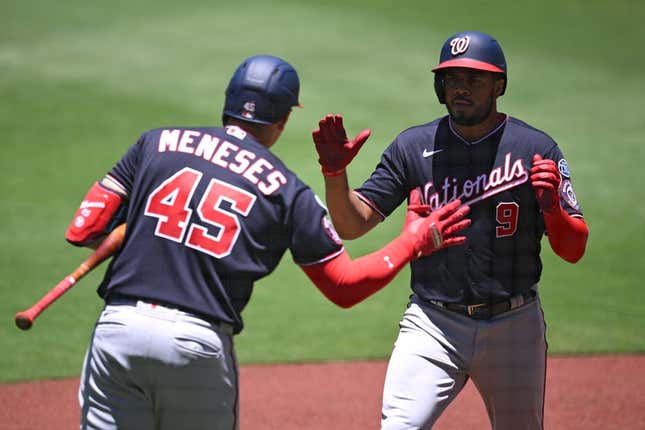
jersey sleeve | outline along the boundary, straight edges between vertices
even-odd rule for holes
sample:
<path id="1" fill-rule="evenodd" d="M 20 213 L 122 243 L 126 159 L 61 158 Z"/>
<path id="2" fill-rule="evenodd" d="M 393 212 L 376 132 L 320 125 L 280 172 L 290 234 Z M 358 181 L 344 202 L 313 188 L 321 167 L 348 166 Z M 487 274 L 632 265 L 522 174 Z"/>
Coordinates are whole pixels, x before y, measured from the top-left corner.
<path id="1" fill-rule="evenodd" d="M 135 144 L 132 145 L 124 155 L 109 172 L 108 175 L 111 179 L 116 180 L 118 184 L 122 186 L 129 194 L 132 190 L 137 166 L 139 162 L 139 158 L 141 153 L 141 149 L 145 140 L 147 133 L 144 133 Z"/>
<path id="2" fill-rule="evenodd" d="M 410 189 L 409 185 L 408 176 L 405 170 L 404 154 L 401 147 L 401 141 L 398 137 L 384 152 L 379 163 L 370 177 L 363 183 L 361 187 L 355 190 L 358 197 L 375 210 L 384 218 L 390 215 L 406 198 Z"/>
<path id="3" fill-rule="evenodd" d="M 330 260 L 341 254 L 344 248 L 341 240 L 329 219 L 326 208 L 310 188 L 304 188 L 295 198 L 291 210 L 291 221 L 290 242 L 289 246 L 294 262 L 302 266 L 316 264 Z"/>
<path id="4" fill-rule="evenodd" d="M 561 176 L 561 184 L 559 189 L 560 199 L 560 203 L 563 209 L 570 215 L 576 217 L 581 217 L 583 216 L 581 208 L 574 191 L 570 171 L 566 160 L 558 145 L 555 145 L 543 156 L 554 161 Z"/>

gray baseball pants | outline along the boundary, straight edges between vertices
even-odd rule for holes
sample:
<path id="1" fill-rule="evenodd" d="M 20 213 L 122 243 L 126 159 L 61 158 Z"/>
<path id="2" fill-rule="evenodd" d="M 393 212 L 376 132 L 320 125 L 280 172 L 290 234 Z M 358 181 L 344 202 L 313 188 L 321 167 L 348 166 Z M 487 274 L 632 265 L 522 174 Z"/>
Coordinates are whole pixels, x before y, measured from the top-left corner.
<path id="1" fill-rule="evenodd" d="M 238 374 L 230 326 L 223 325 L 219 327 L 191 314 L 139 301 L 129 305 L 107 305 L 98 319 L 85 359 L 79 392 L 81 411 L 81 429 L 110 430 L 114 429 L 159 430 L 182 429 L 234 430 L 238 428 Z"/>
<path id="2" fill-rule="evenodd" d="M 543 426 L 543 412 L 547 346 L 545 338 L 545 324 L 539 298 L 532 302 L 487 320 L 477 320 L 455 312 L 431 305 L 421 307 L 413 303 L 407 310 L 401 322 L 399 334 L 389 362 L 384 386 L 381 429 L 388 430 L 429 429 L 471 378 L 483 398 L 493 430 L 541 430 Z M 488 428 L 483 422 L 481 428 Z"/>

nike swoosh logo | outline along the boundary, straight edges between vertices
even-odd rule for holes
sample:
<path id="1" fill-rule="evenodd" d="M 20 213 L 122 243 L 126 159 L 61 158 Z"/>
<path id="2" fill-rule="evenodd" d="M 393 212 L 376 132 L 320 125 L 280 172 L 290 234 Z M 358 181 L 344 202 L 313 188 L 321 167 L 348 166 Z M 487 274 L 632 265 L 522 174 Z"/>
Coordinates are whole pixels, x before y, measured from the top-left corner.
<path id="1" fill-rule="evenodd" d="M 443 149 L 436 150 L 430 151 L 426 151 L 428 150 L 424 149 L 422 154 L 424 158 L 426 158 L 443 151 Z"/>

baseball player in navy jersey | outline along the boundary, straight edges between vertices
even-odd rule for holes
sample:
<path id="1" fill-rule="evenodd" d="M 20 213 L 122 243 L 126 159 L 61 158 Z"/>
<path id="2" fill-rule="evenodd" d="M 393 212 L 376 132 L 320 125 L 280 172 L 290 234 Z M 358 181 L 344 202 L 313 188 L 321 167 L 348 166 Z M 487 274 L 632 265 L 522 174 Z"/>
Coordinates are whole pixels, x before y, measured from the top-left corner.
<path id="1" fill-rule="evenodd" d="M 466 242 L 411 262 L 411 298 L 400 324 L 400 331 L 388 365 L 383 396 L 381 429 L 394 430 L 430 428 L 471 377 L 481 394 L 494 430 L 542 429 L 546 357 L 545 324 L 537 290 L 542 268 L 540 254 L 542 237 L 546 234 L 552 250 L 567 262 L 576 263 L 585 251 L 588 230 L 572 186 L 570 171 L 559 147 L 550 136 L 515 118 L 497 111 L 497 99 L 506 92 L 507 66 L 500 44 L 488 34 L 471 31 L 452 35 L 441 48 L 439 64 L 433 68 L 436 94 L 449 115 L 401 132 L 383 154 L 372 175 L 357 190 L 350 190 L 345 169 L 371 132 L 364 129 L 354 140 L 347 139 L 341 115 L 327 115 L 312 133 L 325 179 L 327 202 L 333 223 L 342 238 L 356 238 L 366 233 L 401 204 L 411 189 L 422 189 L 422 201 L 432 213 L 460 200 L 471 207 L 472 224 L 465 230 Z"/>
<path id="2" fill-rule="evenodd" d="M 97 293 L 107 302 L 96 324 L 85 359 L 79 394 L 82 429 L 238 429 L 238 374 L 232 338 L 244 328 L 241 313 L 250 298 L 254 282 L 274 271 L 286 250 L 327 298 L 341 307 L 350 307 L 384 287 L 410 260 L 462 243 L 466 238 L 456 234 L 469 225 L 468 208 L 457 201 L 427 218 L 419 214 L 427 210 L 418 191 L 410 194 L 410 210 L 400 236 L 376 252 L 351 261 L 327 216 L 327 211 L 315 194 L 269 150 L 281 135 L 293 106 L 299 106 L 299 78 L 294 68 L 284 60 L 267 54 L 246 58 L 235 71 L 228 86 L 222 118 L 224 127 L 169 127 L 146 131 L 102 180 L 91 187 L 67 230 L 66 239 L 75 245 L 94 246 L 116 225 L 125 221 L 127 226 L 123 245 L 110 264 Z"/>

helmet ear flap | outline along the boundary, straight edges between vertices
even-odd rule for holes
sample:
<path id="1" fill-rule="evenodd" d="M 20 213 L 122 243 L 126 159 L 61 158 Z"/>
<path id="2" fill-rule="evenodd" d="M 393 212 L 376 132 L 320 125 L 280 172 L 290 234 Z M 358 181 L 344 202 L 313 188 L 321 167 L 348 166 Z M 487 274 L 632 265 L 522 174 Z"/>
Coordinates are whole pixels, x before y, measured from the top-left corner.
<path id="1" fill-rule="evenodd" d="M 435 92 L 439 101 L 439 103 L 444 104 L 445 104 L 446 100 L 445 99 L 445 89 L 444 74 L 442 73 L 435 73 L 434 80 L 434 86 Z"/>
<path id="2" fill-rule="evenodd" d="M 507 76 L 504 74 L 499 74 L 496 76 L 498 76 L 497 80 L 502 80 L 503 82 L 501 89 L 497 97 L 504 95 L 507 85 Z"/>
<path id="3" fill-rule="evenodd" d="M 504 82 L 503 87 L 501 91 L 500 96 L 504 95 L 505 91 L 506 91 L 507 83 L 507 78 L 505 74 L 503 78 Z"/>

